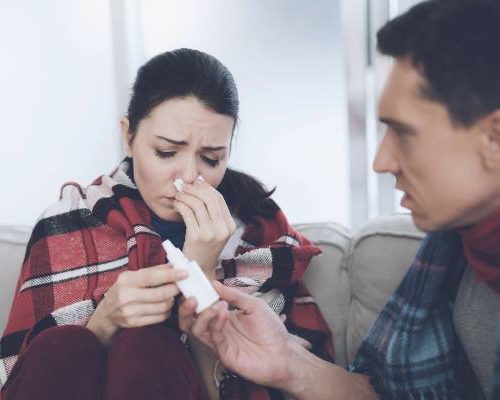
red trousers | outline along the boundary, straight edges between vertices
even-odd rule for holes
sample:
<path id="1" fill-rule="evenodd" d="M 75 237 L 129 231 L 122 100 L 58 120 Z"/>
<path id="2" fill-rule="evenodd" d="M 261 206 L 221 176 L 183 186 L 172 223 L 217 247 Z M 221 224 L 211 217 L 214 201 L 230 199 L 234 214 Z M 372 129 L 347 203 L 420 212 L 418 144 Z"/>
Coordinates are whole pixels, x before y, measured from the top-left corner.
<path id="1" fill-rule="evenodd" d="M 189 400 L 208 400 L 207 394 L 196 366 L 189 353 L 171 328 L 163 325 L 155 325 L 140 328 L 124 329 L 117 334 L 111 348 L 106 351 L 92 331 L 80 326 L 62 326 L 47 329 L 34 338 L 26 350 L 19 358 L 4 388 L 3 396 L 5 400 L 92 400 L 96 399 L 111 400 L 139 399 L 144 400 L 168 399 Z"/>

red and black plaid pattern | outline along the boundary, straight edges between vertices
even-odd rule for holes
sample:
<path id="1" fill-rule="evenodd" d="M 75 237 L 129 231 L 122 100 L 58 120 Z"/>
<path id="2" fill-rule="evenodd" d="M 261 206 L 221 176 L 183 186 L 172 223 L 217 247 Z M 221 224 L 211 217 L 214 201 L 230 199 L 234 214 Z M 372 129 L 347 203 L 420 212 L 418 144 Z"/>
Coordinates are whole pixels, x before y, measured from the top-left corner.
<path id="1" fill-rule="evenodd" d="M 161 245 L 161 238 L 151 229 L 151 214 L 127 173 L 130 164 L 126 159 L 111 175 L 98 178 L 85 189 L 73 183 L 63 186 L 60 200 L 46 210 L 33 229 L 19 277 L 8 323 L 0 342 L 0 390 L 4 385 L 18 357 L 37 333 L 52 326 L 73 324 L 86 325 L 96 306 L 122 271 L 139 269 L 164 263 L 166 255 Z M 318 309 L 299 280 L 310 260 L 319 250 L 289 225 L 281 211 L 277 209 L 275 219 L 256 218 L 257 223 L 246 226 L 234 258 L 223 261 L 217 272 L 224 283 L 252 293 L 262 293 L 278 287 L 279 293 L 270 304 L 277 312 L 287 314 L 286 324 L 290 331 L 309 340 L 318 354 L 333 355 L 332 343 L 329 330 Z M 253 396 L 252 399 L 271 398 Z"/>
<path id="2" fill-rule="evenodd" d="M 247 225 L 233 259 L 222 261 L 218 276 L 225 285 L 236 287 L 248 293 L 263 298 L 275 312 L 283 316 L 288 331 L 305 339 L 311 343 L 313 353 L 326 360 L 333 361 L 334 350 L 330 331 L 317 305 L 301 281 L 304 273 L 312 257 L 319 254 L 320 250 L 290 225 L 282 211 L 278 209 L 272 221 L 256 216 L 256 224 Z M 286 399 L 286 394 L 270 388 L 265 388 L 239 378 L 239 382 L 230 384 L 241 388 L 227 398 L 236 399 L 265 400 Z"/>

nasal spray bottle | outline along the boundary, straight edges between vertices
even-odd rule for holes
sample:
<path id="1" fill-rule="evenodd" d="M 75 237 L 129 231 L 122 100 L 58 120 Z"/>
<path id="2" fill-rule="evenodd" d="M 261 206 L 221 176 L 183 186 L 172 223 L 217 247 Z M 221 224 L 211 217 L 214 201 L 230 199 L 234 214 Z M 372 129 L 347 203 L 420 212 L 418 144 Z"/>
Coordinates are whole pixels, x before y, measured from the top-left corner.
<path id="1" fill-rule="evenodd" d="M 187 297 L 194 297 L 197 301 L 196 313 L 200 313 L 218 300 L 219 296 L 202 270 L 196 261 L 191 261 L 183 254 L 181 250 L 177 248 L 167 239 L 162 243 L 167 255 L 169 261 L 173 268 L 187 271 L 189 275 L 185 279 L 175 282 L 186 299 Z"/>

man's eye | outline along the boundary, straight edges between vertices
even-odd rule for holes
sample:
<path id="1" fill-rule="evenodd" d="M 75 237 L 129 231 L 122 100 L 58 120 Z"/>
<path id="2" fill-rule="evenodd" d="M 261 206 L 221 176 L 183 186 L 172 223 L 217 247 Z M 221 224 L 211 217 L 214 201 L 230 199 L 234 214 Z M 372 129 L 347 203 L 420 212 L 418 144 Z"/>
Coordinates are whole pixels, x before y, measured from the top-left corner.
<path id="1" fill-rule="evenodd" d="M 168 158 L 172 157 L 177 153 L 175 152 L 164 152 L 159 150 L 155 150 L 155 153 L 157 157 L 164 159 L 164 158 Z"/>
<path id="2" fill-rule="evenodd" d="M 212 167 L 215 167 L 219 165 L 220 160 L 216 159 L 212 159 L 208 157 L 204 156 L 201 156 L 202 160 Z"/>

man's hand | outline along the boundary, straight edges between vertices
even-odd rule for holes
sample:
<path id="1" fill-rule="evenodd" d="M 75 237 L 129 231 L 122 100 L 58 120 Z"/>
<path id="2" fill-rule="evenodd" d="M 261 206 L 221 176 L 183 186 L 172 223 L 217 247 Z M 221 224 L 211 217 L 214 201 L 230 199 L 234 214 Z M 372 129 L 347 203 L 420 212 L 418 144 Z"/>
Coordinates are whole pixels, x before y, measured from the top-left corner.
<path id="1" fill-rule="evenodd" d="M 209 346 L 217 353 L 225 367 L 256 383 L 277 388 L 286 391 L 298 400 L 376 400 L 377 397 L 365 375 L 349 373 L 342 368 L 320 359 L 305 349 L 307 342 L 299 340 L 288 333 L 278 316 L 261 300 L 215 282 L 214 285 L 222 300 L 199 315 L 195 315 L 196 301 L 192 298 L 185 300 L 179 310 L 180 325 L 182 330 L 194 336 Z M 228 311 L 228 303 L 237 306 L 236 310 Z"/>
<path id="2" fill-rule="evenodd" d="M 279 317 L 261 300 L 215 282 L 214 285 L 222 300 L 196 317 L 195 313 L 196 301 L 192 298 L 185 300 L 179 310 L 180 325 L 182 330 L 194 336 L 214 350 L 219 356 L 225 367 L 254 382 L 264 385 L 278 387 L 285 383 L 290 376 L 288 358 L 290 347 L 301 346 L 298 342 L 289 335 Z M 229 311 L 227 303 L 234 305 L 238 309 Z"/>

